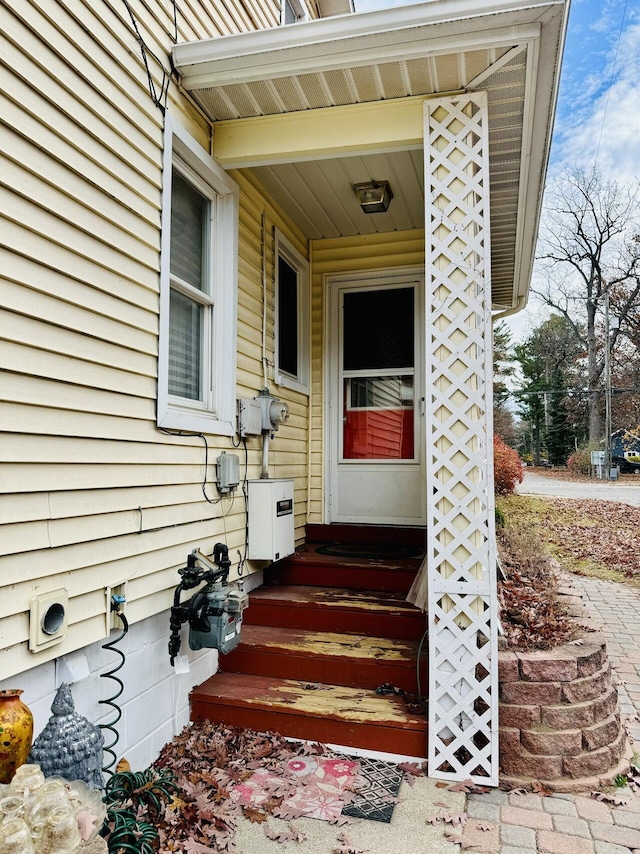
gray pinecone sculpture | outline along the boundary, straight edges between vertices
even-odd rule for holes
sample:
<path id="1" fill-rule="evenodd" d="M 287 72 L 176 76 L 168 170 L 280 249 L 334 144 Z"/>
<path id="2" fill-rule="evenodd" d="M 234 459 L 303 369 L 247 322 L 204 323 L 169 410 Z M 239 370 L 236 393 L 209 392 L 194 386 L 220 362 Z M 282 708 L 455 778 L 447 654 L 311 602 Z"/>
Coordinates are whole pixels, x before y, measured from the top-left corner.
<path id="1" fill-rule="evenodd" d="M 69 683 L 62 683 L 51 706 L 52 715 L 44 729 L 35 741 L 30 752 L 29 761 L 40 765 L 46 777 L 57 775 L 69 781 L 76 780 L 84 780 L 91 788 L 103 789 L 102 764 L 104 738 L 100 729 L 83 716 L 76 712 Z"/>

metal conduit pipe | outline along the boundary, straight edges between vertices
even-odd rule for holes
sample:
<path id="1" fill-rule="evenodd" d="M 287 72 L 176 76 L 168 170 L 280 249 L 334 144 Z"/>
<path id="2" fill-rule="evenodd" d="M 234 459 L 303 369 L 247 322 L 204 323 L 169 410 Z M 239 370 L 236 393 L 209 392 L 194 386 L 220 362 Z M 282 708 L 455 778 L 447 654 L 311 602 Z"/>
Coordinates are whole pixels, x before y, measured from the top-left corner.
<path id="1" fill-rule="evenodd" d="M 262 462 L 260 479 L 269 479 L 269 445 L 270 435 L 269 431 L 262 431 Z"/>

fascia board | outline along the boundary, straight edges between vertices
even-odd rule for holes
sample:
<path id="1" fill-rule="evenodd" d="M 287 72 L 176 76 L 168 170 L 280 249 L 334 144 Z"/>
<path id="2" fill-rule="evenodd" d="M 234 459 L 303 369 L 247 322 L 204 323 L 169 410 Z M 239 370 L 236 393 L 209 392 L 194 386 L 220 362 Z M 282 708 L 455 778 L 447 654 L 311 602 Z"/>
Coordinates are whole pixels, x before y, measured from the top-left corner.
<path id="1" fill-rule="evenodd" d="M 182 84 L 188 90 L 252 82 L 300 74 L 320 73 L 341 68 L 380 63 L 382 56 L 385 62 L 400 59 L 405 60 L 478 49 L 509 48 L 540 36 L 540 24 L 526 23 L 480 31 L 475 29 L 453 32 L 453 25 L 434 28 L 427 34 L 424 28 L 404 32 L 399 31 L 309 47 L 298 47 L 268 55 L 262 54 L 225 60 L 206 61 L 188 68 L 181 66 Z"/>
<path id="2" fill-rule="evenodd" d="M 512 38 L 511 44 L 531 37 L 531 33 L 513 31 L 509 37 L 509 28 L 538 22 L 546 9 L 556 5 L 565 6 L 565 0 L 499 0 L 481 6 L 474 0 L 437 0 L 432 2 L 337 17 L 180 44 L 173 48 L 174 62 L 183 77 L 182 84 L 189 89 L 223 84 L 229 81 L 220 77 L 234 71 L 234 82 L 244 82 L 292 73 L 299 65 L 301 59 L 305 59 L 305 71 L 330 70 L 322 63 L 337 55 L 353 64 L 354 51 L 373 51 L 367 60 L 364 56 L 358 61 L 367 62 L 374 56 L 380 61 L 380 50 L 393 45 L 411 47 L 411 42 L 419 42 L 424 54 L 425 41 L 448 39 L 448 44 L 438 45 L 441 51 L 456 49 L 450 39 L 462 38 L 462 47 L 469 38 L 469 46 L 488 42 L 493 32 L 502 30 L 502 38 Z"/>
<path id="3" fill-rule="evenodd" d="M 566 36 L 569 6 L 567 1 L 565 15 L 560 11 L 545 22 L 543 33 L 538 45 L 536 80 L 532 81 L 529 103 L 529 116 L 524 119 L 530 123 L 531 135 L 529 150 L 522 151 L 523 163 L 519 208 L 522 224 L 519 233 L 518 253 L 513 295 L 513 305 L 526 304 L 535 258 L 535 247 L 542 208 L 542 200 L 548 166 L 552 135 L 556 112 L 560 77 L 558 70 L 561 66 Z M 547 98 L 539 98 L 538 92 L 549 93 Z"/>

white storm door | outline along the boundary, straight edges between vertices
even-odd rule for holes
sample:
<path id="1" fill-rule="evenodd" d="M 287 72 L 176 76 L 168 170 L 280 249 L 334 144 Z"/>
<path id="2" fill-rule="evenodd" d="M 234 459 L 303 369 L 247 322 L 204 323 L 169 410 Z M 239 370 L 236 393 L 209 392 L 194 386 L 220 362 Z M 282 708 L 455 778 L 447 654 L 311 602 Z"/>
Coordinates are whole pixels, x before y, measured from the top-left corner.
<path id="1" fill-rule="evenodd" d="M 329 465 L 328 515 L 331 522 L 401 525 L 424 525 L 426 518 L 426 496 L 424 462 L 423 371 L 423 275 L 402 274 L 332 281 L 330 290 Z"/>

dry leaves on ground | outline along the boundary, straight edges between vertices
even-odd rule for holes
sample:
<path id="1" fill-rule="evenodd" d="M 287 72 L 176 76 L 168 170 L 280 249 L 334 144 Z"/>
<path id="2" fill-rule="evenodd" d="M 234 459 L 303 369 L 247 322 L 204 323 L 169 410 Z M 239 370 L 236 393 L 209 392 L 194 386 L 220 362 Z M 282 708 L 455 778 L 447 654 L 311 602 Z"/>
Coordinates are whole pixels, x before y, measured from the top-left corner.
<path id="1" fill-rule="evenodd" d="M 566 612 L 558 597 L 557 584 L 549 559 L 541 548 L 539 535 L 534 535 L 530 529 L 520 531 L 515 524 L 498 530 L 498 546 L 503 569 L 507 579 L 499 581 L 499 599 L 501 624 L 509 646 L 520 649 L 547 649 L 567 642 L 575 638 L 579 631 L 577 624 Z"/>
<path id="2" fill-rule="evenodd" d="M 266 824 L 269 814 L 289 820 L 299 817 L 300 813 L 282 804 L 301 784 L 295 775 L 287 777 L 287 764 L 293 760 L 302 761 L 301 757 L 331 756 L 323 745 L 291 742 L 274 733 L 258 733 L 252 730 L 203 722 L 188 727 L 162 750 L 155 766 L 170 770 L 176 775 L 179 787 L 177 797 L 161 814 L 157 823 L 161 844 L 159 853 L 184 852 L 191 854 L 205 854 L 235 851 L 234 837 L 238 821 L 244 816 L 253 823 L 262 823 L 266 834 L 280 842 L 301 840 L 302 833 L 289 825 L 289 831 L 272 831 Z M 263 802 L 244 806 L 231 798 L 231 790 L 244 782 L 258 769 L 268 770 L 279 778 L 271 788 L 265 782 Z"/>
<path id="3" fill-rule="evenodd" d="M 573 569 L 579 568 L 580 562 L 591 563 L 611 571 L 619 572 L 629 578 L 640 578 L 640 538 L 636 535 L 640 524 L 640 508 L 619 502 L 606 500 L 521 496 L 516 496 L 509 499 L 506 506 L 507 515 L 531 530 L 540 543 L 548 543 L 561 559 L 564 555 L 574 563 Z"/>

